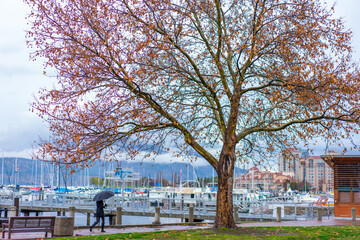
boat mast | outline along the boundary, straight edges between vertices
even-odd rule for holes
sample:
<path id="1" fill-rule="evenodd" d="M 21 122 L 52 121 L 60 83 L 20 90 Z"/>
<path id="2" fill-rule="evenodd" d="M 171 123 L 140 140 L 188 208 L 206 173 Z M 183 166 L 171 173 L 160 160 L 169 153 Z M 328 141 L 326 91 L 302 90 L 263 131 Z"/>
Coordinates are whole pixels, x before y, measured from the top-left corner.
<path id="1" fill-rule="evenodd" d="M 16 188 L 17 184 L 17 179 L 18 165 L 18 160 L 16 156 L 15 163 L 15 168 L 14 179 L 15 177 L 14 182 L 16 184 L 14 184 Z"/>
<path id="2" fill-rule="evenodd" d="M 187 181 L 189 181 L 189 172 L 190 164 L 188 162 L 187 167 Z"/>
<path id="3" fill-rule="evenodd" d="M 237 160 L 235 160 L 234 169 L 233 185 L 233 189 L 236 189 L 236 180 L 235 182 L 236 176 L 236 166 Z"/>
<path id="4" fill-rule="evenodd" d="M 61 175 L 60 168 L 60 164 L 58 164 L 58 170 L 56 176 L 58 190 L 60 190 L 60 173 Z"/>
<path id="5" fill-rule="evenodd" d="M 98 189 L 100 187 L 101 177 L 101 172 L 100 174 L 101 167 L 101 163 L 98 167 Z"/>
<path id="6" fill-rule="evenodd" d="M 2 187 L 4 184 L 4 153 L 1 155 L 3 155 L 2 158 Z"/>
<path id="7" fill-rule="evenodd" d="M 90 173 L 89 168 L 85 169 L 87 170 L 87 187 L 90 187 Z"/>
<path id="8" fill-rule="evenodd" d="M 35 184 L 33 185 L 37 186 L 38 171 L 38 161 L 36 158 L 35 163 L 35 178 L 34 182 Z"/>
<path id="9" fill-rule="evenodd" d="M 180 170 L 180 190 L 182 186 L 182 167 Z"/>
<path id="10" fill-rule="evenodd" d="M 40 188 L 43 188 L 43 161 L 41 161 L 40 164 Z"/>
<path id="11" fill-rule="evenodd" d="M 212 170 L 212 187 L 216 186 L 214 184 L 214 167 Z"/>
<path id="12" fill-rule="evenodd" d="M 254 168 L 252 171 L 252 191 L 254 194 Z"/>

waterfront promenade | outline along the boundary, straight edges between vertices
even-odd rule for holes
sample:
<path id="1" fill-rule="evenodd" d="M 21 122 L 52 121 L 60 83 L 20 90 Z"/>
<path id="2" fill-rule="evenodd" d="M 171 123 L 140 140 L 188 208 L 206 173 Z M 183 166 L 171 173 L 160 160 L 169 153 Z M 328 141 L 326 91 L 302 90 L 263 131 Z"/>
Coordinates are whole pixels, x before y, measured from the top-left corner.
<path id="1" fill-rule="evenodd" d="M 105 228 L 106 232 L 105 233 L 101 232 L 99 227 L 94 228 L 93 232 L 90 232 L 88 227 L 83 227 L 75 228 L 74 235 L 75 236 L 104 235 L 109 234 L 121 233 L 142 232 L 162 231 L 177 230 L 195 229 L 204 228 L 211 228 L 213 224 L 206 224 L 202 223 L 200 224 L 190 225 L 192 226 L 187 225 L 167 224 L 156 226 L 151 225 L 138 227 L 133 225 L 130 225 L 118 227 L 109 227 L 109 226 Z M 250 222 L 238 224 L 239 227 L 255 227 L 260 226 L 264 227 L 271 226 L 277 227 L 294 226 L 304 227 L 313 226 L 340 226 L 351 225 L 360 226 L 360 218 L 359 221 L 344 220 L 334 219 L 333 218 L 320 221 L 315 220 L 297 221 L 271 222 Z M 44 239 L 44 233 L 14 233 L 11 239 Z M 7 239 L 7 234 L 6 234 L 4 239 Z"/>

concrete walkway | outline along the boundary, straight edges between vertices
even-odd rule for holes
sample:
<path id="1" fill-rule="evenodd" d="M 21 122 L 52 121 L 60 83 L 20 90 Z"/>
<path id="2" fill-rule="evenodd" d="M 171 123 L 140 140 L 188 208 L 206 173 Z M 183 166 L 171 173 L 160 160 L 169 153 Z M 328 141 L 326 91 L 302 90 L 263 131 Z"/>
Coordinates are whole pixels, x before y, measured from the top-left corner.
<path id="1" fill-rule="evenodd" d="M 212 224 L 200 224 L 192 226 L 184 225 L 168 225 L 140 227 L 131 226 L 120 228 L 111 228 L 109 227 L 105 228 L 105 233 L 101 232 L 99 228 L 94 228 L 92 233 L 89 230 L 89 228 L 79 228 L 74 231 L 74 236 L 80 236 L 99 235 L 119 233 L 140 232 L 166 231 L 173 230 L 198 229 L 204 228 L 208 228 L 212 227 Z M 272 222 L 259 222 L 243 223 L 238 225 L 239 227 L 274 226 L 278 227 L 285 226 L 336 226 L 353 225 L 360 226 L 360 221 L 354 222 L 350 220 L 345 220 L 331 219 L 329 220 L 325 219 L 322 221 L 311 220 L 301 221 L 294 221 Z M 13 233 L 10 239 L 44 239 L 45 233 Z M 8 235 L 6 233 L 4 239 L 7 239 Z"/>

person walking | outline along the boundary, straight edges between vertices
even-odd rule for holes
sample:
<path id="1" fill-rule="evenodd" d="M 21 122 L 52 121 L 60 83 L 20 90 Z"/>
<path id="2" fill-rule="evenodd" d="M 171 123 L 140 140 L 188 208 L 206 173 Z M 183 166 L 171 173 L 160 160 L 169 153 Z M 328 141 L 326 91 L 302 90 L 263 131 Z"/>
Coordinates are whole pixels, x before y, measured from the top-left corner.
<path id="1" fill-rule="evenodd" d="M 105 218 L 104 209 L 108 205 L 104 204 L 103 200 L 98 200 L 100 201 L 96 201 L 96 211 L 95 216 L 96 214 L 96 220 L 90 228 L 90 232 L 92 232 L 92 229 L 100 222 L 100 218 L 102 222 L 101 225 L 101 232 L 105 232 L 104 228 L 105 222 Z"/>

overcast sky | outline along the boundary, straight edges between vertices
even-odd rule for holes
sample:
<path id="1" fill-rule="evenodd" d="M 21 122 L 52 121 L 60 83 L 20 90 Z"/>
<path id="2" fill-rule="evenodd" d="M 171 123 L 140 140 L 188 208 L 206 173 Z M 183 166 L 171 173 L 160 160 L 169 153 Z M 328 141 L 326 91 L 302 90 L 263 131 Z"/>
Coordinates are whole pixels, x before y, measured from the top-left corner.
<path id="1" fill-rule="evenodd" d="M 54 79 L 47 78 L 42 75 L 43 69 L 41 61 L 33 62 L 29 60 L 29 54 L 31 50 L 27 49 L 25 42 L 25 36 L 26 22 L 25 18 L 28 11 L 27 7 L 22 0 L 0 0 L 0 107 L 0 157 L 29 157 L 30 150 L 39 136 L 47 134 L 47 130 L 41 119 L 29 111 L 30 104 L 40 88 L 46 86 L 51 86 Z M 353 46 L 355 51 L 354 58 L 360 60 L 360 0 L 338 0 L 336 7 L 336 15 L 344 18 L 346 26 L 353 31 Z M 324 144 L 320 143 L 316 148 L 315 154 L 323 154 Z M 331 4 L 335 1 L 325 1 Z"/>

